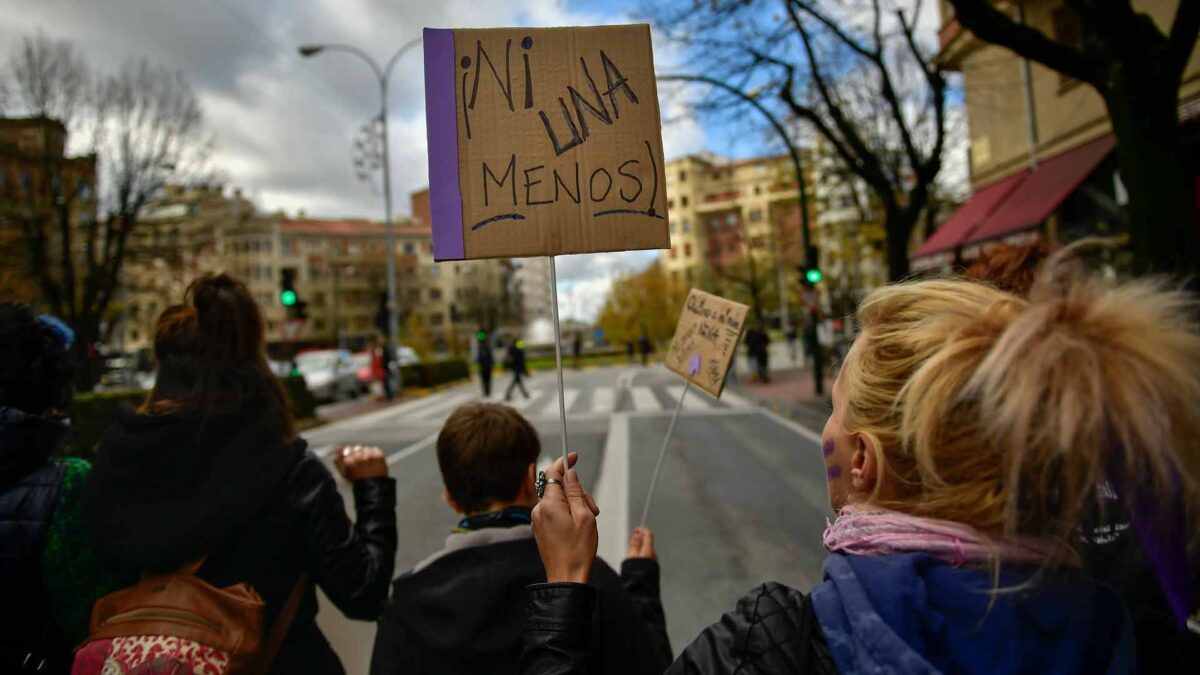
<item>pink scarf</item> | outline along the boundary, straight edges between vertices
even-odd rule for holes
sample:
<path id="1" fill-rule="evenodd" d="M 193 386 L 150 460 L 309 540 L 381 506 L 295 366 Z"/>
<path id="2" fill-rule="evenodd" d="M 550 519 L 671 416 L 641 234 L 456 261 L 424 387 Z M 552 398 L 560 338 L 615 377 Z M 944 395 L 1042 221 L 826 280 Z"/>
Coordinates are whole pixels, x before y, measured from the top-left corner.
<path id="1" fill-rule="evenodd" d="M 1037 565 L 1041 564 L 1079 566 L 1081 562 L 1076 552 L 1064 543 L 1053 539 L 1022 536 L 1006 539 L 989 539 L 968 525 L 951 521 L 913 516 L 873 506 L 847 504 L 834 522 L 828 524 L 823 537 L 824 546 L 829 552 L 868 556 L 874 556 L 921 552 L 926 553 L 954 567 L 988 563 L 996 561 L 1002 564 Z"/>

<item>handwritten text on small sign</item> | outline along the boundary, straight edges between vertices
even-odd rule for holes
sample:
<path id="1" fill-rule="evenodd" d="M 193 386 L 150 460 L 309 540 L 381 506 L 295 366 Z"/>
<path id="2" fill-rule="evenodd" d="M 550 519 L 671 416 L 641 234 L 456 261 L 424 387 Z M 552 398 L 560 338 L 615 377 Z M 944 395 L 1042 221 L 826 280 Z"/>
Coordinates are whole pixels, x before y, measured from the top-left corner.
<path id="1" fill-rule="evenodd" d="M 745 327 L 749 307 L 693 288 L 687 298 L 666 358 L 666 366 L 714 396 L 720 395 L 739 340 Z M 698 372 L 691 374 L 698 364 Z"/>

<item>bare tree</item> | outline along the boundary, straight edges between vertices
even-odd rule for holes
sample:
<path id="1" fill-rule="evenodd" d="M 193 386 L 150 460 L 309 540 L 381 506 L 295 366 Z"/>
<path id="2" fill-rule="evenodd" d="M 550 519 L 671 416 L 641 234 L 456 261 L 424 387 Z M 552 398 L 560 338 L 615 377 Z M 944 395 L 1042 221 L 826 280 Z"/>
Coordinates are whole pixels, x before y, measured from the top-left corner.
<path id="1" fill-rule="evenodd" d="M 690 60 L 688 70 L 727 81 L 758 101 L 765 91 L 774 93 L 772 104 L 785 116 L 805 121 L 824 137 L 847 168 L 864 181 L 881 208 L 888 238 L 889 276 L 895 280 L 908 274 L 908 244 L 940 170 L 945 138 L 946 78 L 916 34 L 915 21 L 920 2 L 907 8 L 883 6 L 884 0 L 853 0 L 843 3 L 796 0 L 731 0 L 724 2 L 692 3 L 689 9 L 658 11 L 655 21 L 671 39 L 686 47 Z M 736 97 L 730 97 L 730 105 L 741 105 Z"/>
<path id="2" fill-rule="evenodd" d="M 92 99 L 91 74 L 83 58 L 71 43 L 64 41 L 54 41 L 39 32 L 36 36 L 24 38 L 19 49 L 14 52 L 9 64 L 8 80 L 3 87 L 9 100 L 7 105 L 30 114 L 58 120 L 70 129 Z"/>
<path id="3" fill-rule="evenodd" d="M 55 123 L 42 124 L 38 177 L 26 187 L 23 200 L 0 207 L 0 224 L 18 229 L 28 256 L 29 274 L 37 281 L 41 303 L 68 321 L 76 332 L 79 355 L 87 359 L 90 345 L 104 338 L 103 329 L 116 293 L 131 234 L 137 227 L 143 209 L 168 181 L 183 181 L 198 176 L 207 151 L 199 105 L 190 87 L 180 74 L 142 60 L 128 63 L 113 75 L 95 77 L 70 45 L 40 36 L 27 38 L 9 64 L 8 89 L 26 115 L 63 115 L 63 124 L 76 136 L 70 146 L 83 150 L 83 157 L 70 158 L 50 141 Z M 95 369 L 83 368 L 80 385 L 91 386 Z"/>
<path id="4" fill-rule="evenodd" d="M 1117 158 L 1121 176 L 1129 195 L 1130 230 L 1136 265 L 1143 270 L 1195 271 L 1200 259 L 1200 236 L 1180 142 L 1177 106 L 1182 77 L 1200 34 L 1200 1 L 1179 0 L 1171 28 L 1165 35 L 1148 15 L 1134 10 L 1131 0 L 1065 0 L 1064 10 L 1073 12 L 1081 30 L 1069 43 L 1052 37 L 993 6 L 988 0 L 950 0 L 959 22 L 981 39 L 1006 48 L 1093 87 L 1104 99 L 1118 144 Z"/>

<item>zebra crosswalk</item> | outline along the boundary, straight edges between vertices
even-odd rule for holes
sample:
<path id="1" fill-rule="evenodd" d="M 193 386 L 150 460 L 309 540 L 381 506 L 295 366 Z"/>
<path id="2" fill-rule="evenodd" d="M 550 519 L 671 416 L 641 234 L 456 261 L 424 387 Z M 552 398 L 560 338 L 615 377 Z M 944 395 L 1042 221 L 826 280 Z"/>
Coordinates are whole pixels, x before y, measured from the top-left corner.
<path id="1" fill-rule="evenodd" d="M 672 412 L 683 390 L 683 385 L 652 386 L 603 386 L 584 388 L 567 386 L 563 391 L 563 398 L 569 416 L 583 417 L 608 416 L 617 413 L 647 414 Z M 472 401 L 485 400 L 503 402 L 503 396 L 494 392 L 489 399 L 483 399 L 475 388 L 462 388 L 391 408 L 374 414 L 380 422 L 440 425 L 458 406 Z M 536 420 L 558 417 L 558 400 L 557 389 L 552 387 L 529 387 L 530 398 L 518 396 L 508 403 L 528 418 Z M 693 388 L 684 400 L 682 412 L 696 414 L 747 407 L 748 403 L 739 398 L 731 397 L 719 400 Z"/>

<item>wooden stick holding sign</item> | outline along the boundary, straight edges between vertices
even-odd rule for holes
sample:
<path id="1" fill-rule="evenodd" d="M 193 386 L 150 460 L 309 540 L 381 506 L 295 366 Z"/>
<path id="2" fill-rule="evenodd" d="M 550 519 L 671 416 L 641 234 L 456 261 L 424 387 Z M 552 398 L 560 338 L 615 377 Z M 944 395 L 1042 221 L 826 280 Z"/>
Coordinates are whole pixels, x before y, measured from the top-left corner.
<path id="1" fill-rule="evenodd" d="M 749 307 L 693 288 L 688 296 L 666 359 L 667 368 L 685 377 L 685 385 L 672 417 L 652 476 L 641 519 L 641 527 L 645 527 L 649 509 L 662 463 L 685 398 L 693 384 L 719 398 L 738 343 L 744 330 Z"/>
<path id="2" fill-rule="evenodd" d="M 563 456 L 567 455 L 567 432 L 554 256 L 563 254 L 670 248 L 660 115 L 649 25 L 550 28 L 424 29 L 424 47 L 430 191 L 429 202 L 434 256 L 437 261 L 549 256 Z"/>

